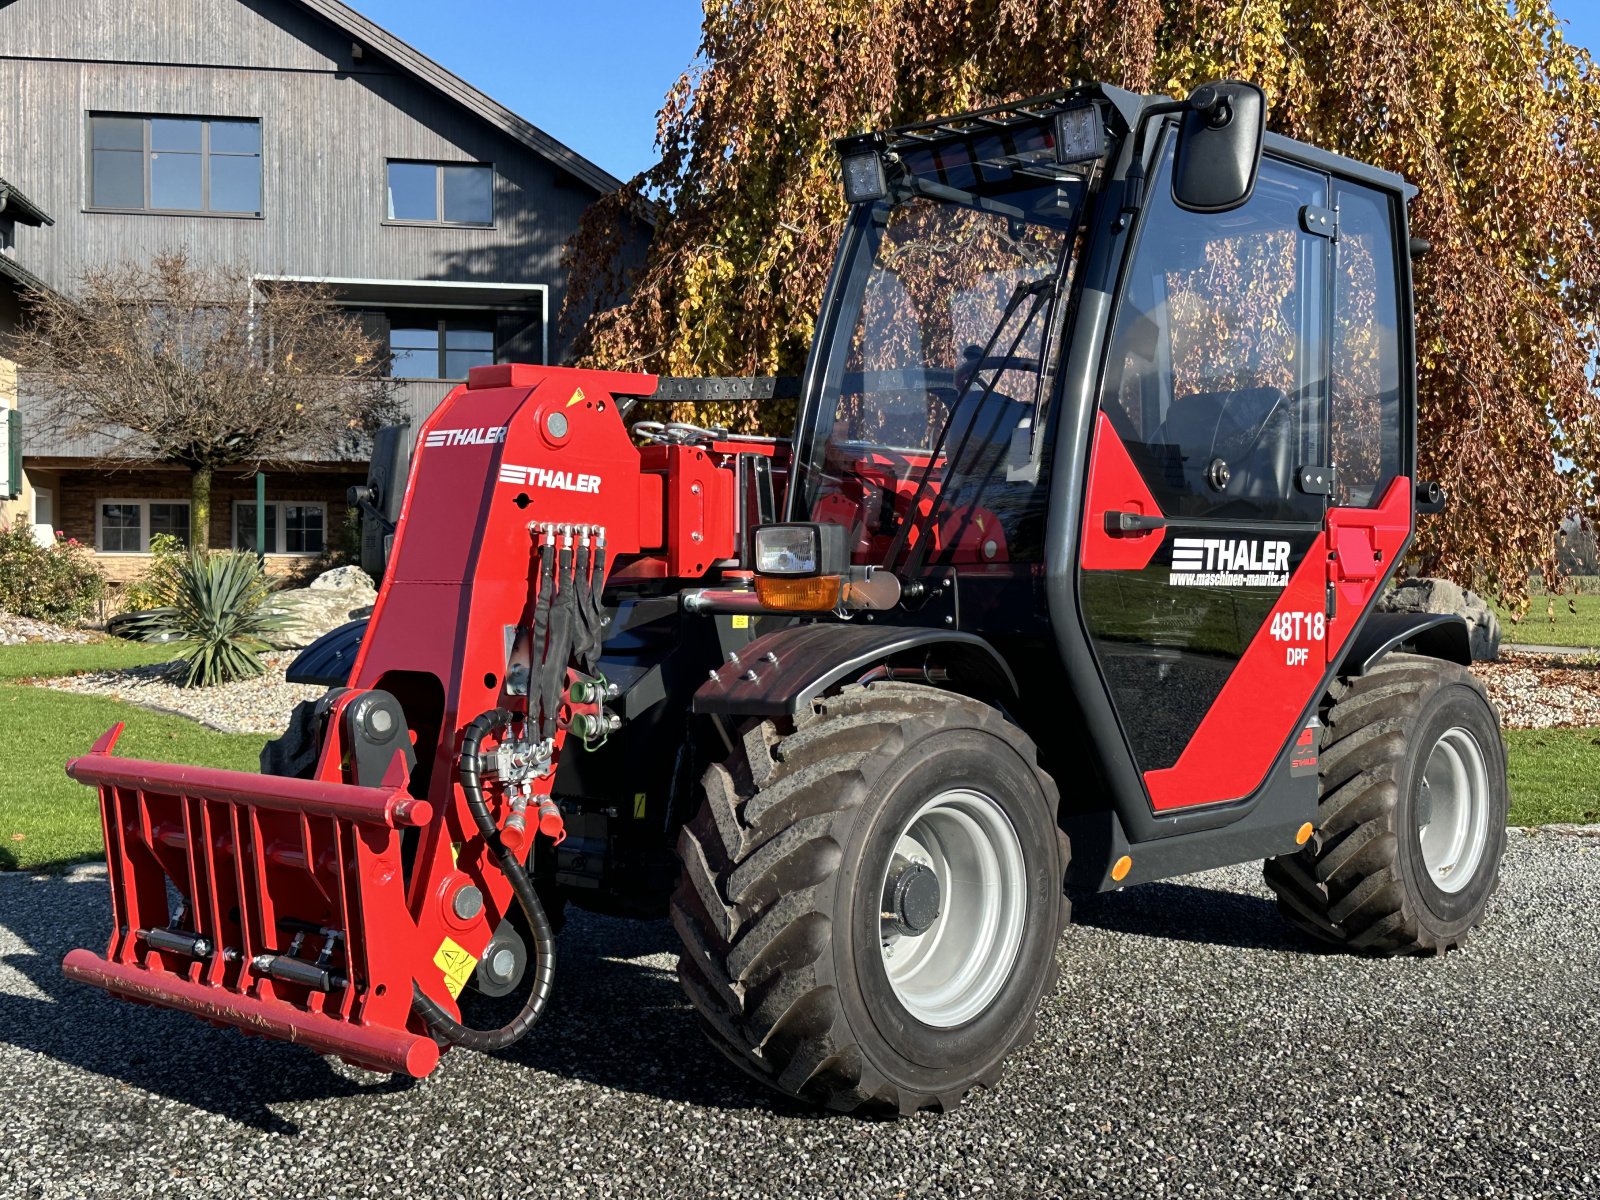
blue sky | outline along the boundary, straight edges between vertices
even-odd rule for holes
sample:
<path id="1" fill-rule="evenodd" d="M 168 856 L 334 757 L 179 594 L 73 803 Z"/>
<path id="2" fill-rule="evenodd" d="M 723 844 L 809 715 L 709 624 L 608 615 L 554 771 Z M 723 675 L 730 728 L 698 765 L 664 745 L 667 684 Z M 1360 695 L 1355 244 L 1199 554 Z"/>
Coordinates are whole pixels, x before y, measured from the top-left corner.
<path id="1" fill-rule="evenodd" d="M 350 0 L 364 14 L 610 172 L 625 179 L 652 164 L 655 115 L 667 90 L 692 60 L 699 44 L 700 0 L 472 0 Z M 1557 13 L 1569 22 L 1568 39 L 1600 52 L 1600 0 L 1554 0 Z"/>

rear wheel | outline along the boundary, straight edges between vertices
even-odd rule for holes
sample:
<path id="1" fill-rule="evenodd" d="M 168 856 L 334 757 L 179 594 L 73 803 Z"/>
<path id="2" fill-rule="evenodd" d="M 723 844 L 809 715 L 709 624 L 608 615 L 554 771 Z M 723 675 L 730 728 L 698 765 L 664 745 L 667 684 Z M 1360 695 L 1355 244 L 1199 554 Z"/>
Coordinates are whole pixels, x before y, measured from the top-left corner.
<path id="1" fill-rule="evenodd" d="M 764 722 L 750 726 L 736 755 L 705 774 L 703 807 L 679 839 L 684 871 L 671 911 L 684 945 L 678 973 L 712 1040 L 740 1066 L 782 1091 L 844 1111 L 863 1107 L 898 1112 L 955 1105 L 973 1085 L 995 1083 L 1006 1056 L 1033 1036 L 1038 1004 L 1055 979 L 1055 945 L 1068 913 L 1062 886 L 1067 848 L 1056 824 L 1056 792 L 1025 736 L 989 706 L 931 688 L 881 683 L 823 699 L 795 730 Z"/>
<path id="2" fill-rule="evenodd" d="M 1301 852 L 1267 861 L 1264 875 L 1286 917 L 1319 938 L 1375 954 L 1440 953 L 1460 944 L 1480 919 L 1497 883 L 1508 809 L 1505 759 L 1498 718 L 1479 682 L 1462 666 L 1413 655 L 1393 654 L 1363 676 L 1343 685 L 1327 718 L 1320 760 L 1321 791 L 1316 834 Z"/>

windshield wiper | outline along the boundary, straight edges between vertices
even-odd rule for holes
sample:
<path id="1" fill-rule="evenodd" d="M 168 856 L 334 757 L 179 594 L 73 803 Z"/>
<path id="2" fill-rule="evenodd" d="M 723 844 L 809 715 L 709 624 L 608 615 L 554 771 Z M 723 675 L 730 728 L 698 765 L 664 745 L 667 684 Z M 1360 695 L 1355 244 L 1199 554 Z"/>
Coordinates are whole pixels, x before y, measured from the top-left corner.
<path id="1" fill-rule="evenodd" d="M 1032 297 L 1034 302 L 1022 321 L 1002 362 L 1011 361 L 1037 314 L 1055 293 L 1055 276 L 1045 276 L 1031 282 L 1019 281 L 1000 317 L 979 354 L 973 373 L 950 404 L 920 475 L 905 517 L 900 524 L 884 560 L 884 569 L 893 570 L 913 531 L 919 535 L 907 562 L 908 574 L 920 568 L 925 553 L 931 522 L 939 507 L 937 503 L 930 505 L 927 513 L 919 516 L 918 510 L 927 493 L 935 467 L 957 412 L 980 375 L 998 340 L 1023 300 Z M 947 461 L 953 466 L 965 452 L 983 406 L 1004 373 L 1004 368 L 996 365 L 978 398 L 956 451 Z"/>

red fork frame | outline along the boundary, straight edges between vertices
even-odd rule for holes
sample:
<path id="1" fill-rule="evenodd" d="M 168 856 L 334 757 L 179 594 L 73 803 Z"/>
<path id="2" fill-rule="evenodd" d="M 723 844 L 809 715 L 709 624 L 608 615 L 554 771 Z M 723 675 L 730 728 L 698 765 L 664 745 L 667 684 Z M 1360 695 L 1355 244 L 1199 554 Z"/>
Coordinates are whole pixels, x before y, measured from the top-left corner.
<path id="1" fill-rule="evenodd" d="M 293 779 L 116 757 L 111 753 L 122 729 L 119 723 L 99 739 L 90 753 L 68 763 L 67 774 L 98 789 L 110 880 L 113 930 L 104 956 L 78 948 L 62 962 L 67 976 L 125 997 L 181 1009 L 208 1020 L 299 1043 L 376 1069 L 425 1076 L 441 1053 L 432 1038 L 411 1028 L 412 984 L 418 973 L 416 926 L 405 905 L 400 832 L 432 820 L 432 805 L 407 793 L 404 762 L 398 756 L 380 787 L 364 787 L 323 779 Z M 327 968 L 348 981 L 326 992 L 270 975 L 258 965 L 260 956 L 283 953 L 299 932 L 305 961 L 322 952 Z M 211 953 L 197 957 L 152 944 L 143 933 L 167 928 L 171 916 L 168 881 L 182 897 L 180 932 L 207 939 Z"/>

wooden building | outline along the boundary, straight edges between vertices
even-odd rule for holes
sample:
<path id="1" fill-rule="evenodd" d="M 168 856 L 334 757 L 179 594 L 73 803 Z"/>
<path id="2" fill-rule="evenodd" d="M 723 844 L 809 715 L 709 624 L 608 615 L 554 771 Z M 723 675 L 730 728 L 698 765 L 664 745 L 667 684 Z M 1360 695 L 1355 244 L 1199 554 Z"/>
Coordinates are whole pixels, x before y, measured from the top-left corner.
<path id="1" fill-rule="evenodd" d="M 406 409 L 419 421 L 473 365 L 495 361 L 561 361 L 564 348 L 556 322 L 566 291 L 560 255 L 586 208 L 619 181 L 337 0 L 0 0 L 0 173 L 23 180 L 57 225 L 20 232 L 18 257 L 49 286 L 68 293 L 83 270 L 181 247 L 199 262 L 244 266 L 262 280 L 324 280 L 388 340 Z M 107 445 L 29 427 L 23 395 L 24 470 L 32 485 L 52 495 L 57 528 L 95 546 L 113 578 L 134 574 L 153 533 L 187 527 L 188 480 L 181 470 L 109 456 Z M 362 462 L 309 461 L 268 474 L 267 550 L 280 567 L 330 550 L 344 519 L 344 488 L 365 476 Z M 213 546 L 254 544 L 254 481 L 218 476 L 213 501 Z M 648 230 L 628 233 L 639 248 Z"/>

